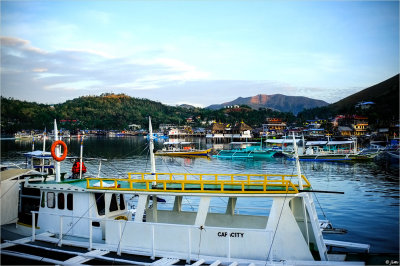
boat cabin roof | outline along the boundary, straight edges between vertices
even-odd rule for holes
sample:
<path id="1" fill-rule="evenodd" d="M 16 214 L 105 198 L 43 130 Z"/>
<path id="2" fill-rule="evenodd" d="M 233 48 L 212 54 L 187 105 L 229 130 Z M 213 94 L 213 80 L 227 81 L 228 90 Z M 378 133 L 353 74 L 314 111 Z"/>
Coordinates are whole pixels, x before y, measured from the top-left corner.
<path id="1" fill-rule="evenodd" d="M 52 157 L 50 152 L 45 152 L 38 150 L 30 152 L 28 152 L 23 154 L 25 157 L 30 158 L 38 158 L 51 159 Z"/>
<path id="2" fill-rule="evenodd" d="M 31 174 L 36 174 L 40 175 L 40 173 L 32 169 L 20 169 L 17 168 L 13 169 L 8 169 L 0 172 L 1 180 L 1 182 L 11 179 L 19 177 L 24 175 Z"/>
<path id="3" fill-rule="evenodd" d="M 310 141 L 306 142 L 306 146 L 323 145 L 338 145 L 353 144 L 354 142 L 355 141 L 347 140 L 345 141 Z"/>
<path id="4" fill-rule="evenodd" d="M 163 145 L 185 145 L 192 144 L 192 142 L 182 141 L 176 142 L 178 141 L 167 141 L 169 142 L 164 142 Z"/>
<path id="5" fill-rule="evenodd" d="M 50 181 L 44 182 L 29 182 L 30 186 L 53 189 L 65 189 L 66 185 L 69 190 L 73 190 L 81 192 L 96 191 L 105 191 L 123 193 L 185 195 L 195 195 L 230 196 L 234 195 L 239 196 L 265 196 L 295 194 L 301 192 L 297 175 L 255 174 L 198 174 L 176 173 L 128 173 L 128 178 L 96 178 L 74 179 L 67 179 L 61 182 Z M 303 190 L 307 190 L 311 188 L 309 181 L 302 175 Z"/>

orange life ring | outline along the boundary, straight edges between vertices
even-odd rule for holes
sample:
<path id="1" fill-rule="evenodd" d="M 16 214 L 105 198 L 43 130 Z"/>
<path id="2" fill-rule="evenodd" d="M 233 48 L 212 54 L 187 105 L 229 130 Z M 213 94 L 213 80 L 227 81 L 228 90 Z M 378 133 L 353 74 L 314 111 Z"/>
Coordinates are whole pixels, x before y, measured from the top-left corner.
<path id="1" fill-rule="evenodd" d="M 51 147 L 51 154 L 54 159 L 54 160 L 58 161 L 62 161 L 66 158 L 68 149 L 67 150 L 67 146 L 64 141 L 59 140 L 54 142 L 53 143 Z M 61 157 L 57 157 L 55 153 L 55 149 L 57 145 L 61 145 L 63 148 L 63 153 Z"/>

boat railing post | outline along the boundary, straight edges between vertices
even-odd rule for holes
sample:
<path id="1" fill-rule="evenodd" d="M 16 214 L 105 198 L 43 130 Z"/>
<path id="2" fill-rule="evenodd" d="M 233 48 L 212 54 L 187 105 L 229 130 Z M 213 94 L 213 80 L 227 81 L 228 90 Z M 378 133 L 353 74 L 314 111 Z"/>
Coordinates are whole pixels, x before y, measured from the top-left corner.
<path id="1" fill-rule="evenodd" d="M 92 220 L 93 219 L 89 218 L 89 247 L 88 249 L 89 251 L 92 250 L 92 241 L 93 233 L 92 224 Z"/>
<path id="2" fill-rule="evenodd" d="M 231 260 L 231 239 L 230 234 L 231 234 L 229 230 L 227 232 L 227 254 L 228 262 L 232 261 Z"/>
<path id="3" fill-rule="evenodd" d="M 269 242 L 270 246 L 269 244 L 270 248 L 269 247 L 270 251 L 270 255 L 269 253 L 267 259 L 271 265 L 273 260 L 274 254 L 274 250 L 272 244 L 273 246 L 273 239 L 272 241 L 273 235 L 273 234 L 270 230 L 269 232 L 269 238 L 267 239 L 271 240 Z"/>
<path id="4" fill-rule="evenodd" d="M 119 234 L 119 243 L 117 251 L 117 255 L 121 256 L 121 252 L 122 240 L 122 231 L 121 224 L 120 220 L 116 221 L 118 222 Z"/>
<path id="5" fill-rule="evenodd" d="M 58 246 L 60 246 L 61 248 L 62 244 L 62 237 L 63 221 L 63 217 L 64 216 L 60 215 L 60 222 L 59 237 Z"/>
<path id="6" fill-rule="evenodd" d="M 35 231 L 36 227 L 35 225 L 36 221 L 35 220 L 36 218 L 35 211 L 31 211 L 32 215 L 32 242 L 36 241 L 35 240 Z"/>
<path id="7" fill-rule="evenodd" d="M 191 227 L 188 227 L 188 256 L 187 261 L 186 259 L 187 264 L 190 264 L 191 258 Z"/>
<path id="8" fill-rule="evenodd" d="M 154 224 L 151 225 L 152 235 L 152 252 L 151 259 L 154 260 L 155 258 L 155 231 Z"/>

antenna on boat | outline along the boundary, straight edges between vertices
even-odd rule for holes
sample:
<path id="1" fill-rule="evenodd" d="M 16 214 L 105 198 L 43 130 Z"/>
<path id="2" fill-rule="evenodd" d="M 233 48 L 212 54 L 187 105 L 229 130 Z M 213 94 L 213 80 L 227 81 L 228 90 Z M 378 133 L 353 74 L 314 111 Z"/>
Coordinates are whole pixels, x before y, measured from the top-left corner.
<path id="1" fill-rule="evenodd" d="M 149 142 L 150 156 L 151 170 L 151 174 L 154 175 L 155 175 L 156 170 L 155 167 L 154 147 L 153 133 L 152 130 L 151 118 L 149 115 Z"/>
<path id="2" fill-rule="evenodd" d="M 56 182 L 60 182 L 61 181 L 60 176 L 60 162 L 58 161 L 56 161 L 55 164 Z M 57 141 L 59 140 L 58 135 L 58 131 L 57 126 L 56 119 L 54 119 L 54 140 Z M 60 147 L 57 146 L 55 149 L 55 153 L 57 157 L 60 157 L 60 152 L 61 154 Z"/>
<path id="3" fill-rule="evenodd" d="M 293 144 L 295 156 L 296 164 L 297 173 L 299 181 L 299 187 L 302 191 L 303 189 L 303 184 L 301 174 L 300 164 L 299 160 L 298 149 L 296 141 L 294 131 L 293 133 Z"/>

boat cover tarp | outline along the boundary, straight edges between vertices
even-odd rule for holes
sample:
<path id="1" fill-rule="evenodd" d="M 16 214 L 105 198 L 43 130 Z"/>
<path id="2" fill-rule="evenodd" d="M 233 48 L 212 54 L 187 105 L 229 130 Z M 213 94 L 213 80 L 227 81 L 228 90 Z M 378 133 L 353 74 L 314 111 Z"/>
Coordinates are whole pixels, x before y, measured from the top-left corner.
<path id="1" fill-rule="evenodd" d="M 29 158 L 34 157 L 39 158 L 37 157 L 42 158 L 42 157 L 46 159 L 47 158 L 52 158 L 50 152 L 45 152 L 38 150 L 37 150 L 35 151 L 24 153 L 24 156 Z"/>
<path id="2" fill-rule="evenodd" d="M 330 141 L 326 144 L 329 145 L 341 145 L 348 144 L 352 144 L 355 142 L 350 140 L 348 141 Z"/>
<path id="3" fill-rule="evenodd" d="M 306 146 L 322 145 L 326 145 L 328 141 L 308 141 L 307 143 L 306 141 Z"/>
<path id="4" fill-rule="evenodd" d="M 170 140 L 169 142 L 165 142 L 162 144 L 167 145 L 171 145 L 186 144 L 191 144 L 191 142 L 187 142 L 183 141 L 180 142 L 174 141 L 171 142 Z"/>
<path id="5" fill-rule="evenodd" d="M 286 143 L 289 144 L 293 144 L 293 139 L 268 139 L 264 142 L 268 143 L 277 144 L 282 144 Z M 298 143 L 300 140 L 301 139 L 296 139 L 296 143 Z"/>

